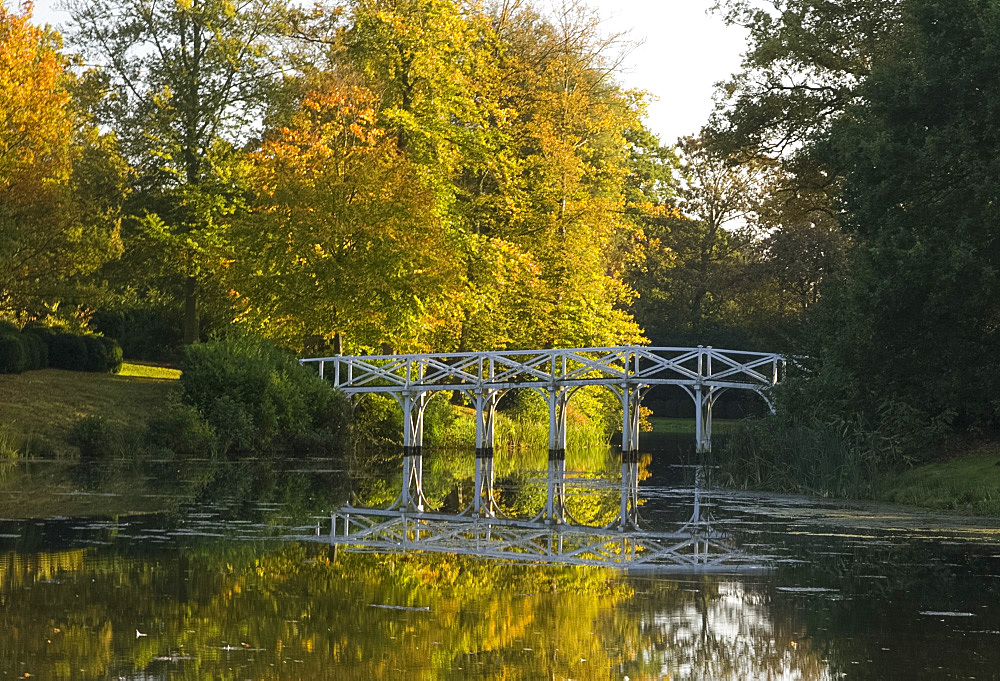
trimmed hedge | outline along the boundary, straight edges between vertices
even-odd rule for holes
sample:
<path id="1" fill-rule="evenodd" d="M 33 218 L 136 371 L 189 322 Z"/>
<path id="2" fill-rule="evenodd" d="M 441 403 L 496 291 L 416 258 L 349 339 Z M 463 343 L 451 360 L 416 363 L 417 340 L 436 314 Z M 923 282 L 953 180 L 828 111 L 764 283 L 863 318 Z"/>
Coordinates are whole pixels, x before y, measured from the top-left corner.
<path id="1" fill-rule="evenodd" d="M 30 368 L 30 350 L 27 342 L 21 335 L 8 332 L 0 334 L 0 373 L 20 373 Z"/>
<path id="2" fill-rule="evenodd" d="M 88 366 L 88 348 L 83 336 L 66 333 L 59 333 L 52 338 L 50 346 L 50 366 L 61 369 L 81 371 L 86 371 Z"/>
<path id="3" fill-rule="evenodd" d="M 18 373 L 29 370 L 42 369 L 50 367 L 78 371 L 117 373 L 121 368 L 123 357 L 121 347 L 115 340 L 91 335 L 79 335 L 62 332 L 46 327 L 28 326 L 22 332 L 14 333 L 0 329 L 0 373 Z"/>
<path id="4" fill-rule="evenodd" d="M 44 340 L 38 335 L 27 333 L 22 333 L 21 337 L 26 343 L 29 350 L 30 358 L 30 369 L 44 369 L 49 367 L 49 352 L 48 347 Z"/>
<path id="5" fill-rule="evenodd" d="M 32 323 L 30 323 L 24 327 L 22 333 L 26 335 L 34 335 L 38 337 L 44 342 L 47 347 L 51 346 L 53 338 L 58 335 L 60 332 L 50 327 L 36 325 Z"/>
<path id="6" fill-rule="evenodd" d="M 104 371 L 109 359 L 106 357 L 105 348 L 99 337 L 92 335 L 84 335 L 82 338 L 86 347 L 86 361 L 84 365 L 84 370 L 90 372 L 99 372 Z"/>
<path id="7" fill-rule="evenodd" d="M 105 362 L 103 371 L 116 374 L 120 372 L 123 362 L 123 350 L 120 344 L 115 339 L 104 337 L 99 337 L 104 347 L 104 356 Z"/>

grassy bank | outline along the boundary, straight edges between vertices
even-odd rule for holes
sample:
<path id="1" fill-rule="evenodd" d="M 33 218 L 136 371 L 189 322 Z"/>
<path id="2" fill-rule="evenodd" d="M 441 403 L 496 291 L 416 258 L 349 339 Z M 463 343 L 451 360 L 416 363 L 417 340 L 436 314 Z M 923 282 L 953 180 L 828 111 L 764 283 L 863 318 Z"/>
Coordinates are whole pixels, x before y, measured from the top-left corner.
<path id="1" fill-rule="evenodd" d="M 881 501 L 970 514 L 1000 516 L 1000 444 L 992 443 L 977 446 L 964 455 L 939 462 L 919 466 L 901 473 L 886 476 L 877 487 L 876 498 Z"/>
<path id="2" fill-rule="evenodd" d="M 66 456 L 74 454 L 74 449 L 65 442 L 71 428 L 81 417 L 101 415 L 113 426 L 142 425 L 152 415 L 160 412 L 177 386 L 178 370 L 137 363 L 125 363 L 119 374 L 84 373 L 57 369 L 47 369 L 0 377 L 0 448 L 15 449 L 28 456 Z"/>
<path id="3" fill-rule="evenodd" d="M 788 424 L 778 419 L 759 419 L 738 423 L 723 446 L 713 452 L 718 484 L 731 488 L 887 502 L 961 513 L 1000 516 L 1000 443 L 955 444 L 946 455 L 935 458 L 901 448 L 896 435 L 821 422 Z M 915 459 L 919 464 L 909 467 Z"/>

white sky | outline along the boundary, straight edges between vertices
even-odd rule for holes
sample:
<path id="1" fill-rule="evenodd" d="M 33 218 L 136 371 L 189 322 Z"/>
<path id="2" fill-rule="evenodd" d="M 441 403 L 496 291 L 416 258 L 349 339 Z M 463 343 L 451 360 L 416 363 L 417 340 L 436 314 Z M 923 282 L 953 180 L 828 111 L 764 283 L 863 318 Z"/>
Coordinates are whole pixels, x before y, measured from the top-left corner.
<path id="1" fill-rule="evenodd" d="M 597 9 L 611 32 L 628 32 L 630 39 L 643 43 L 627 56 L 620 79 L 624 85 L 648 91 L 654 98 L 649 107 L 647 125 L 666 144 L 673 144 L 678 137 L 697 133 L 712 111 L 714 85 L 738 70 L 747 41 L 747 33 L 743 28 L 726 26 L 718 15 L 707 13 L 714 0 L 589 0 L 590 5 Z"/>
<path id="2" fill-rule="evenodd" d="M 681 136 L 697 133 L 711 113 L 714 84 L 725 79 L 739 68 L 741 53 L 746 49 L 746 32 L 740 28 L 725 26 L 718 15 L 706 13 L 714 0 L 588 0 L 605 21 L 609 33 L 626 32 L 630 40 L 642 43 L 626 57 L 620 79 L 625 86 L 645 90 L 653 96 L 646 124 L 666 144 L 672 144 Z M 67 19 L 66 14 L 53 10 L 58 0 L 36 0 L 34 16 L 35 23 L 49 23 L 57 27 Z M 5 4 L 16 6 L 16 0 Z"/>

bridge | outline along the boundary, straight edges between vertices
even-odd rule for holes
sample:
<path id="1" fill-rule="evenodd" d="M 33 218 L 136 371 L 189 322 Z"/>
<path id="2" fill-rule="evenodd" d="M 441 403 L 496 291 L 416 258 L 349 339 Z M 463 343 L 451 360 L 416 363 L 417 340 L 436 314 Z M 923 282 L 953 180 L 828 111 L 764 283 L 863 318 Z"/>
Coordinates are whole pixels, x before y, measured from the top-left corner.
<path id="1" fill-rule="evenodd" d="M 779 354 L 717 349 L 710 346 L 686 347 L 623 346 L 562 349 L 358 356 L 336 356 L 301 359 L 302 365 L 315 366 L 319 376 L 349 396 L 371 393 L 389 395 L 397 401 L 403 412 L 403 483 L 401 493 L 389 510 L 422 513 L 427 503 L 423 493 L 423 413 L 429 400 L 435 393 L 461 391 L 468 395 L 475 409 L 475 465 L 473 501 L 466 513 L 475 518 L 496 518 L 498 513 L 493 484 L 494 428 L 497 405 L 512 390 L 534 390 L 547 401 L 549 426 L 546 506 L 531 522 L 562 524 L 567 523 L 565 459 L 568 404 L 576 391 L 585 386 L 604 386 L 618 398 L 622 411 L 621 470 L 621 496 L 618 529 L 637 529 L 640 404 L 650 387 L 673 384 L 686 392 L 694 402 L 697 453 L 710 451 L 713 404 L 724 391 L 736 389 L 757 392 L 774 411 L 769 392 L 784 376 L 785 359 Z"/>

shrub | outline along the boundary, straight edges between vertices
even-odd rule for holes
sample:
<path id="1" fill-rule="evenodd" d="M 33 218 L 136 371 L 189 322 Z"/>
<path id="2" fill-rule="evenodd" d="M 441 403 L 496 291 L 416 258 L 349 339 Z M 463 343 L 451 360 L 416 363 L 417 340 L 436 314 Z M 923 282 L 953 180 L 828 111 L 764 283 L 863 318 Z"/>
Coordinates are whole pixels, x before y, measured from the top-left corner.
<path id="1" fill-rule="evenodd" d="M 146 445 L 151 449 L 162 452 L 166 450 L 173 454 L 184 457 L 203 457 L 213 455 L 217 449 L 216 435 L 212 428 L 193 406 L 176 401 L 168 406 L 164 413 L 148 421 L 144 440 Z"/>
<path id="2" fill-rule="evenodd" d="M 87 348 L 87 354 L 86 371 L 95 372 L 110 372 L 115 373 L 120 370 L 122 362 L 122 351 L 117 342 L 112 339 L 86 334 L 83 338 Z"/>
<path id="3" fill-rule="evenodd" d="M 81 337 L 86 347 L 86 360 L 83 365 L 82 370 L 90 372 L 103 372 L 108 362 L 104 345 L 101 341 L 100 337 L 92 335 L 85 335 Z"/>
<path id="4" fill-rule="evenodd" d="M 18 334 L 20 330 L 15 324 L 9 321 L 4 320 L 0 320 L 0 335 Z"/>
<path id="5" fill-rule="evenodd" d="M 62 369 L 81 371 L 86 371 L 89 364 L 87 343 L 85 342 L 84 337 L 67 333 L 58 333 L 53 336 L 49 348 L 49 358 L 50 366 Z"/>
<path id="6" fill-rule="evenodd" d="M 53 339 L 58 335 L 58 331 L 50 327 L 30 323 L 24 327 L 22 333 L 26 336 L 34 336 L 38 338 L 44 343 L 51 355 L 51 347 Z"/>
<path id="7" fill-rule="evenodd" d="M 100 339 L 104 347 L 105 366 L 103 371 L 114 373 L 119 373 L 123 363 L 123 350 L 117 341 L 111 338 L 101 337 Z"/>
<path id="8" fill-rule="evenodd" d="M 89 323 L 89 326 L 104 336 L 113 338 L 117 340 L 121 340 L 125 332 L 125 318 L 122 312 L 115 310 L 98 310 L 92 316 Z"/>
<path id="9" fill-rule="evenodd" d="M 0 373 L 20 373 L 30 368 L 30 351 L 27 340 L 20 334 L 6 333 L 0 335 Z"/>
<path id="10" fill-rule="evenodd" d="M 120 345 L 112 339 L 91 335 L 76 335 L 68 333 L 54 333 L 47 329 L 32 329 L 31 333 L 43 339 L 49 338 L 48 355 L 48 362 L 51 367 L 79 371 L 117 373 L 121 367 L 123 359 Z"/>
<path id="11" fill-rule="evenodd" d="M 104 458 L 110 455 L 113 449 L 113 436 L 112 429 L 102 416 L 90 416 L 82 418 L 76 422 L 70 432 L 68 439 L 69 443 L 79 448 L 81 459 L 95 459 Z"/>
<path id="12" fill-rule="evenodd" d="M 29 369 L 44 369 L 48 367 L 48 347 L 39 335 L 29 333 L 21 334 L 26 344 L 29 351 L 30 361 Z"/>
<path id="13" fill-rule="evenodd" d="M 316 435 L 327 438 L 328 450 L 339 446 L 346 434 L 347 415 L 346 400 L 332 391 L 328 384 L 300 365 L 293 356 L 261 341 L 249 339 L 225 339 L 189 346 L 185 352 L 181 380 L 185 400 L 196 407 L 219 432 L 221 444 L 241 450 L 265 451 L 286 446 L 297 436 L 312 432 L 310 449 L 314 449 Z"/>
<path id="14" fill-rule="evenodd" d="M 133 292 L 111 308 L 99 309 L 90 320 L 90 327 L 104 336 L 116 339 L 130 358 L 160 361 L 173 361 L 178 359 L 178 351 L 183 337 L 182 326 L 183 312 L 173 297 L 154 292 L 141 296 Z"/>
<path id="15" fill-rule="evenodd" d="M 220 450 L 224 452 L 233 449 L 240 451 L 251 451 L 255 447 L 257 438 L 251 414 L 245 404 L 238 402 L 228 395 L 221 395 L 214 400 L 206 416 L 207 421 L 215 430 L 218 440 Z"/>
<path id="16" fill-rule="evenodd" d="M 359 401 L 354 414 L 354 426 L 359 438 L 375 444 L 400 444 L 403 430 L 403 420 L 401 410 L 397 402 L 390 396 L 378 394 L 367 394 Z"/>

